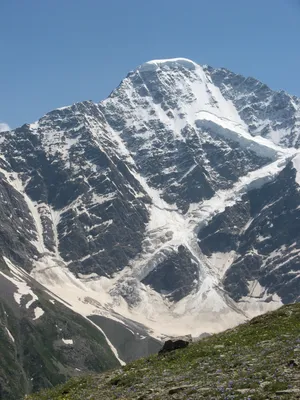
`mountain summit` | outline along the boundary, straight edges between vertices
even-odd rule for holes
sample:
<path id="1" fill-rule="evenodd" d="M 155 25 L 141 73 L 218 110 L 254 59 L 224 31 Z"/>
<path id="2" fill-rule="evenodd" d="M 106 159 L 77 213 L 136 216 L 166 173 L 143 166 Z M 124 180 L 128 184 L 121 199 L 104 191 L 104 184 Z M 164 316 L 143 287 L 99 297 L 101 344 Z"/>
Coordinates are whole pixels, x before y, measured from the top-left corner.
<path id="1" fill-rule="evenodd" d="M 281 304 L 298 301 L 299 295 L 300 208 L 299 171 L 300 100 L 283 92 L 276 92 L 253 78 L 246 78 L 226 70 L 203 67 L 187 59 L 147 61 L 128 75 L 107 99 L 98 104 L 88 101 L 54 110 L 35 122 L 1 134 L 0 183 L 0 234 L 1 268 L 0 283 L 5 289 L 0 297 L 3 310 L 0 330 L 13 347 L 23 348 L 22 336 L 15 335 L 25 318 L 30 329 L 44 330 L 51 310 L 53 319 L 62 306 L 79 316 L 81 325 L 87 323 L 103 337 L 104 366 L 91 359 L 92 348 L 88 347 L 85 361 L 78 356 L 81 343 L 78 325 L 62 333 L 59 323 L 52 331 L 50 343 L 72 345 L 72 366 L 61 379 L 83 369 L 100 369 L 115 363 L 122 363 L 157 350 L 160 338 L 188 334 L 195 336 L 225 330 L 265 311 L 278 308 Z M 35 358 L 45 366 L 47 380 L 37 380 L 22 362 L 18 364 L 24 376 L 24 392 L 54 382 L 44 358 L 38 350 Z M 4 314 L 14 315 L 13 324 Z"/>

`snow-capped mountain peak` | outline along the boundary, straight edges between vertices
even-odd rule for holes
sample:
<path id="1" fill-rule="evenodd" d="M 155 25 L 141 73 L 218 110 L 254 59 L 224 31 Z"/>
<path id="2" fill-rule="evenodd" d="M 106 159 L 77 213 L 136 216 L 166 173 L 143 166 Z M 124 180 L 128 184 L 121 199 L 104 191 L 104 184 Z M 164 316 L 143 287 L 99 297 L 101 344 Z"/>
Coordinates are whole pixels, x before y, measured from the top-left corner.
<path id="1" fill-rule="evenodd" d="M 142 129 L 143 125 L 139 121 L 143 115 L 143 111 L 148 108 L 150 113 L 151 119 L 158 118 L 176 132 L 176 137 L 183 137 L 181 130 L 188 124 L 193 125 L 196 119 L 203 119 L 208 118 L 212 115 L 243 126 L 244 124 L 230 101 L 225 100 L 220 91 L 212 82 L 210 77 L 205 72 L 201 66 L 189 60 L 178 58 L 179 59 L 161 60 L 155 60 L 143 64 L 130 74 L 126 78 L 117 89 L 104 104 L 111 104 L 115 98 L 122 96 L 122 102 L 124 112 L 129 105 L 131 110 L 132 116 L 124 121 L 125 125 L 130 126 L 133 124 L 138 129 Z M 122 107 L 119 111 L 122 113 Z"/>
<path id="2" fill-rule="evenodd" d="M 151 60 L 147 62 L 146 62 L 138 67 L 137 70 L 141 71 L 144 70 L 156 70 L 160 68 L 173 68 L 182 67 L 186 69 L 193 70 L 197 70 L 195 69 L 201 68 L 200 65 L 189 59 L 185 58 L 170 58 L 172 59 Z"/>
<path id="3" fill-rule="evenodd" d="M 111 318 L 115 323 L 128 324 L 156 336 L 218 331 L 238 323 L 249 317 L 298 298 L 298 239 L 299 200 L 298 171 L 299 99 L 283 93 L 274 92 L 254 79 L 247 79 L 223 69 L 204 67 L 184 58 L 148 61 L 130 73 L 107 99 L 98 104 L 84 102 L 54 110 L 35 123 L 4 133 L 1 139 L 1 171 L 2 225 L 0 236 L 5 242 L 1 252 L 12 264 L 23 268 L 56 296 L 85 317 L 98 316 L 92 320 L 107 329 L 100 317 Z"/>

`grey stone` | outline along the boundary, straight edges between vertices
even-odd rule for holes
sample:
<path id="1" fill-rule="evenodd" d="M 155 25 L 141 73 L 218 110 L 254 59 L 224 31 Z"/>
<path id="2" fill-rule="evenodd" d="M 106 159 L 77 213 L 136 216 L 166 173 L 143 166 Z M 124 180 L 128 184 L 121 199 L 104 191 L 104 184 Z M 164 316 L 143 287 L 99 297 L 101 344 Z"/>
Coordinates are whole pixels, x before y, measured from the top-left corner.
<path id="1" fill-rule="evenodd" d="M 182 385 L 184 386 L 179 386 L 171 388 L 168 392 L 170 395 L 178 393 L 187 389 L 189 389 L 193 387 L 193 385 Z"/>
<path id="2" fill-rule="evenodd" d="M 296 388 L 291 388 L 293 389 L 289 389 L 276 391 L 276 395 L 285 395 L 296 394 L 300 394 L 300 389 Z"/>

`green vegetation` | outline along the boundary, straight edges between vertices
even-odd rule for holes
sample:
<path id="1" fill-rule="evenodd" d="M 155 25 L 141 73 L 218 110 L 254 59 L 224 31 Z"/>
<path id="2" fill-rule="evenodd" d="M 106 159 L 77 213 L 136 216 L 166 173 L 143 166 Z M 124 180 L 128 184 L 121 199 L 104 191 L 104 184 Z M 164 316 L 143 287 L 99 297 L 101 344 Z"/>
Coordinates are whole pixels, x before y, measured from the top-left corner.
<path id="1" fill-rule="evenodd" d="M 43 388 L 51 388 L 56 385 L 64 383 L 73 376 L 87 374 L 94 371 L 99 373 L 116 367 L 120 365 L 107 343 L 106 339 L 100 331 L 87 320 L 58 302 L 51 303 L 46 292 L 35 288 L 38 299 L 29 308 L 25 307 L 26 301 L 19 307 L 12 308 L 0 297 L 0 399 L 7 400 L 18 400 L 24 398 L 25 393 L 35 392 Z M 43 309 L 44 313 L 39 319 L 33 319 L 35 306 Z M 61 338 L 72 338 L 73 345 L 65 345 Z"/>
<path id="2" fill-rule="evenodd" d="M 152 399 L 178 399 L 182 400 L 203 399 L 244 399 L 248 400 L 273 399 L 295 399 L 300 397 L 300 304 L 285 306 L 274 312 L 255 318 L 249 322 L 236 328 L 204 339 L 191 345 L 185 349 L 174 351 L 163 356 L 155 355 L 148 358 L 139 360 L 121 368 L 96 375 L 88 376 L 84 378 L 74 378 L 65 384 L 50 390 L 26 397 L 31 400 L 75 400 L 79 399 L 100 400 L 127 399 L 145 400 Z"/>

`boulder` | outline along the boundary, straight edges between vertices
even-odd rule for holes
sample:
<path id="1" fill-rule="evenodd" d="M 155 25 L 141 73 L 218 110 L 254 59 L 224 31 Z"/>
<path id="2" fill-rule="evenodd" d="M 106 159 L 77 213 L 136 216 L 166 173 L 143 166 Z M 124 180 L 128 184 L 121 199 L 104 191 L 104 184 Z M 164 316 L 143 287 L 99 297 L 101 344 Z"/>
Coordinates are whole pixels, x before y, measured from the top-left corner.
<path id="1" fill-rule="evenodd" d="M 191 341 L 192 340 L 177 338 L 179 339 L 172 339 L 165 341 L 165 342 L 162 348 L 159 352 L 158 354 L 164 354 L 175 350 L 184 348 L 188 346 Z"/>

